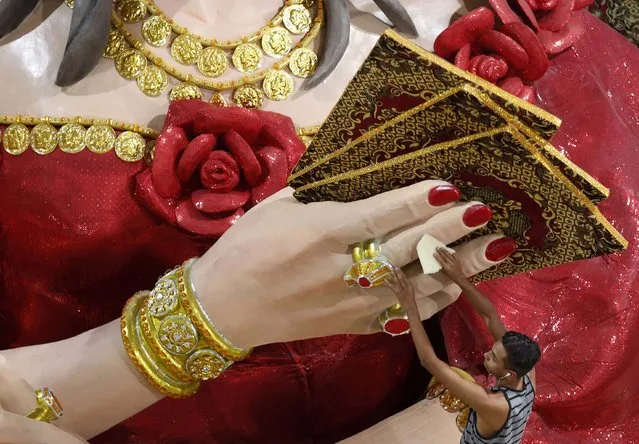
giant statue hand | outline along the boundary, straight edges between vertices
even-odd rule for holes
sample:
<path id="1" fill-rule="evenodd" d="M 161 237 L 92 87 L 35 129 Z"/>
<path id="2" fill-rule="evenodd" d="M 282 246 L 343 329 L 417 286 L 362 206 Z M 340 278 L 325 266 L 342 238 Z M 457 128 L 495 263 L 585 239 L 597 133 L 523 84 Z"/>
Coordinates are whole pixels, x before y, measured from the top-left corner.
<path id="1" fill-rule="evenodd" d="M 86 444 L 86 441 L 51 424 L 26 417 L 36 406 L 34 390 L 29 383 L 9 368 L 4 357 L 0 356 L 0 444 L 24 443 L 28 444 L 45 442 L 49 444 Z"/>
<path id="2" fill-rule="evenodd" d="M 387 307 L 396 302 L 389 288 L 383 287 L 368 289 L 346 287 L 342 277 L 352 263 L 350 245 L 373 237 L 381 243 L 382 253 L 397 266 L 406 266 L 417 259 L 416 245 L 424 234 L 429 234 L 448 245 L 487 223 L 492 215 L 489 208 L 477 202 L 458 204 L 459 191 L 451 185 L 440 181 L 427 181 L 407 188 L 379 195 L 366 200 L 345 204 L 327 202 L 304 205 L 295 200 L 290 189 L 286 189 L 268 199 L 242 217 L 192 268 L 193 281 L 209 313 L 232 341 L 242 346 L 250 346 L 344 333 L 373 333 L 381 330 L 376 318 Z M 486 236 L 461 245 L 458 250 L 467 275 L 474 275 L 508 256 L 515 247 L 511 240 L 497 236 Z M 419 274 L 418 265 L 410 268 L 421 303 L 421 316 L 427 318 L 454 301 L 459 293 L 459 289 L 442 276 Z"/>

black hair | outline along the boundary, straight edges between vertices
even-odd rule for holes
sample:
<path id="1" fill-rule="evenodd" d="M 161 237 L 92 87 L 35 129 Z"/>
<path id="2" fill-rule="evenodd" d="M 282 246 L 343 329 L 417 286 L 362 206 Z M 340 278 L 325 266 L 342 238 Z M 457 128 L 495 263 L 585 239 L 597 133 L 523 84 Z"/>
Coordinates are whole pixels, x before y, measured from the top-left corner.
<path id="1" fill-rule="evenodd" d="M 532 370 L 535 365 L 539 360 L 541 356 L 541 351 L 539 345 L 529 337 L 524 334 L 513 331 L 508 331 L 501 339 L 503 345 L 506 351 L 508 368 L 516 373 L 518 377 L 522 377 Z"/>

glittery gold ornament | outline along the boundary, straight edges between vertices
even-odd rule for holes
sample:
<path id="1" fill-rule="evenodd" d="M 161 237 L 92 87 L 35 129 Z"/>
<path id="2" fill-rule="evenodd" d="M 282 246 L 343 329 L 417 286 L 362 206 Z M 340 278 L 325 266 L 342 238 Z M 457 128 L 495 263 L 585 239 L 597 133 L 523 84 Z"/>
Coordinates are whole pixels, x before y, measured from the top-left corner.
<path id="1" fill-rule="evenodd" d="M 236 88 L 233 94 L 233 101 L 239 106 L 246 108 L 260 108 L 263 104 L 264 98 L 264 94 L 261 89 L 256 86 L 252 84 L 248 84 Z"/>
<path id="2" fill-rule="evenodd" d="M 58 137 L 59 147 L 63 152 L 71 154 L 80 152 L 86 147 L 85 138 L 86 130 L 82 125 L 75 123 L 69 123 L 62 126 L 58 132 Z"/>
<path id="3" fill-rule="evenodd" d="M 115 5 L 115 9 L 116 13 L 120 16 L 125 23 L 133 24 L 138 22 L 145 17 L 147 13 L 147 9 L 146 4 L 144 0 L 116 0 Z"/>
<path id="4" fill-rule="evenodd" d="M 313 137 L 303 135 L 301 138 L 303 142 L 307 148 L 309 147 L 313 140 Z"/>
<path id="5" fill-rule="evenodd" d="M 124 78 L 130 80 L 134 79 L 142 73 L 147 65 L 147 59 L 139 50 L 131 49 L 122 52 L 116 57 L 115 64 L 117 72 Z"/>
<path id="6" fill-rule="evenodd" d="M 170 101 L 181 100 L 198 99 L 202 99 L 202 92 L 197 86 L 187 82 L 181 82 L 174 86 L 170 93 L 169 97 Z"/>
<path id="7" fill-rule="evenodd" d="M 48 154 L 54 151 L 58 144 L 58 137 L 56 128 L 52 125 L 48 123 L 39 123 L 32 129 L 30 138 L 32 149 L 37 153 L 43 155 Z"/>
<path id="8" fill-rule="evenodd" d="M 13 123 L 4 130 L 2 141 L 5 149 L 9 154 L 16 155 L 24 153 L 29 148 L 30 137 L 28 128 L 24 125 L 20 123 Z"/>
<path id="9" fill-rule="evenodd" d="M 162 69 L 154 65 L 147 65 L 141 74 L 137 77 L 136 81 L 139 89 L 146 95 L 151 97 L 155 97 L 160 95 L 167 89 L 169 81 L 168 74 Z"/>
<path id="10" fill-rule="evenodd" d="M 216 106 L 224 107 L 227 106 L 226 100 L 224 98 L 220 92 L 215 92 L 212 96 L 210 100 L 210 103 Z"/>
<path id="11" fill-rule="evenodd" d="M 89 128 L 85 136 L 85 142 L 88 149 L 95 153 L 102 154 L 111 150 L 114 146 L 116 138 L 115 130 L 110 126 L 102 124 L 96 124 Z"/>
<path id="12" fill-rule="evenodd" d="M 311 15 L 304 5 L 297 4 L 296 4 L 285 7 L 283 14 L 283 22 L 286 28 L 291 32 L 295 34 L 303 34 L 309 31 L 312 21 Z"/>
<path id="13" fill-rule="evenodd" d="M 155 140 L 151 140 L 146 144 L 145 151 L 144 159 L 146 163 L 146 164 L 150 166 L 152 164 L 155 152 L 155 145 L 156 141 Z"/>
<path id="14" fill-rule="evenodd" d="M 194 37 L 188 34 L 184 34 L 176 37 L 171 44 L 170 53 L 174 60 L 183 65 L 191 65 L 196 63 L 203 48 L 202 44 Z"/>
<path id="15" fill-rule="evenodd" d="M 290 71 L 296 76 L 302 78 L 308 78 L 314 73 L 317 66 L 318 58 L 316 54 L 311 49 L 305 48 L 298 48 L 291 53 L 289 65 Z"/>
<path id="16" fill-rule="evenodd" d="M 145 21 L 142 27 L 142 34 L 145 40 L 152 46 L 159 47 L 166 45 L 169 41 L 171 36 L 171 27 L 168 21 L 162 16 L 154 15 Z"/>
<path id="17" fill-rule="evenodd" d="M 206 47 L 201 53 L 197 61 L 197 66 L 200 72 L 206 76 L 211 77 L 217 77 L 223 74 L 226 70 L 228 66 L 228 61 L 226 53 L 222 50 L 216 47 Z"/>
<path id="18" fill-rule="evenodd" d="M 138 133 L 131 131 L 125 131 L 120 134 L 115 143 L 115 151 L 117 156 L 121 159 L 127 162 L 135 162 L 144 158 L 146 145 L 145 139 Z"/>
<path id="19" fill-rule="evenodd" d="M 263 51 L 268 55 L 275 58 L 279 58 L 289 53 L 292 46 L 292 40 L 288 31 L 284 27 L 277 27 L 271 28 L 263 35 L 261 43 Z"/>
<path id="20" fill-rule="evenodd" d="M 110 59 L 114 59 L 123 51 L 128 47 L 128 45 L 124 37 L 117 29 L 111 28 L 109 33 L 108 40 L 107 44 L 103 53 L 103 57 Z"/>
<path id="21" fill-rule="evenodd" d="M 269 99 L 277 101 L 284 100 L 292 94 L 294 85 L 291 76 L 287 73 L 281 70 L 271 70 L 266 75 L 263 81 L 263 85 L 262 86 L 265 94 Z"/>
<path id="22" fill-rule="evenodd" d="M 71 9 L 75 8 L 74 7 L 74 0 L 65 0 L 65 4 Z"/>
<path id="23" fill-rule="evenodd" d="M 236 47 L 232 57 L 232 61 L 237 70 L 243 73 L 248 73 L 257 70 L 261 65 L 263 58 L 262 52 L 257 45 L 250 43 L 243 43 Z"/>

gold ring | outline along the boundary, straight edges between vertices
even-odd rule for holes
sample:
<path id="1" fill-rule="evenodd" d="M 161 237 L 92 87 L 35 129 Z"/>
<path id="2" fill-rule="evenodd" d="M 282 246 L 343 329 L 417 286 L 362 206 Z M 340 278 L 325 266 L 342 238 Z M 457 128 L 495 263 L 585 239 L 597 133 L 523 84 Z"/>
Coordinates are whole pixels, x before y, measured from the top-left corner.
<path id="1" fill-rule="evenodd" d="M 33 419 L 44 422 L 50 422 L 59 419 L 63 414 L 63 409 L 55 394 L 47 387 L 45 387 L 35 391 L 37 406 L 32 412 L 27 415 L 27 417 Z"/>
<path id="2" fill-rule="evenodd" d="M 378 319 L 383 332 L 391 336 L 401 336 L 410 333 L 410 326 L 406 310 L 398 303 L 383 311 L 379 316 Z"/>
<path id="3" fill-rule="evenodd" d="M 381 255 L 381 248 L 378 243 L 373 240 L 367 240 L 366 242 L 355 244 L 352 248 L 352 254 L 353 264 L 342 278 L 349 287 L 358 286 L 362 288 L 373 288 L 384 284 L 387 278 L 393 271 L 393 267 L 389 260 Z"/>

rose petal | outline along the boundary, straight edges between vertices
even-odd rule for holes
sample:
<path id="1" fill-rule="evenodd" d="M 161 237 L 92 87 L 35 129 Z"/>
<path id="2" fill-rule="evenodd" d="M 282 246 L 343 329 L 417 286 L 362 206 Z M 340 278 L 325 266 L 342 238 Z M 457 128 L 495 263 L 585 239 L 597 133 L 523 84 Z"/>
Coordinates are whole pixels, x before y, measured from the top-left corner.
<path id="1" fill-rule="evenodd" d="M 566 25 L 559 31 L 555 32 L 544 30 L 540 30 L 537 32 L 537 36 L 546 53 L 550 55 L 555 55 L 571 47 L 582 35 L 584 31 L 581 20 L 576 17 L 572 16 Z"/>
<path id="2" fill-rule="evenodd" d="M 189 198 L 177 204 L 176 213 L 177 225 L 185 230 L 199 235 L 219 237 L 234 224 L 235 224 L 244 213 L 244 209 L 240 208 L 232 215 L 223 218 L 215 219 L 209 218 L 198 211 Z"/>
<path id="3" fill-rule="evenodd" d="M 515 13 L 509 5 L 507 0 L 489 0 L 490 5 L 497 15 L 502 23 L 522 22 L 521 18 Z"/>
<path id="4" fill-rule="evenodd" d="M 136 176 L 135 181 L 134 196 L 147 210 L 171 224 L 175 226 L 177 222 L 175 212 L 176 204 L 176 200 L 171 198 L 165 199 L 160 196 L 153 185 L 152 174 L 150 170 L 146 169 Z"/>
<path id="5" fill-rule="evenodd" d="M 563 0 L 558 3 L 556 7 L 539 19 L 539 28 L 552 31 L 559 31 L 569 20 L 574 7 L 574 0 Z"/>
<path id="6" fill-rule="evenodd" d="M 220 192 L 227 192 L 232 190 L 238 185 L 240 176 L 238 166 L 235 160 L 228 152 L 218 150 L 210 153 L 207 160 L 202 166 L 200 172 L 200 178 L 203 186 L 211 191 Z"/>
<path id="7" fill-rule="evenodd" d="M 226 134 L 225 139 L 228 150 L 232 153 L 236 160 L 239 164 L 246 180 L 251 185 L 255 185 L 260 180 L 262 173 L 262 169 L 259 162 L 249 144 L 236 132 L 232 130 Z"/>
<path id="8" fill-rule="evenodd" d="M 559 1 L 560 0 L 527 0 L 527 2 L 533 10 L 542 10 L 547 11 L 552 9 L 556 7 Z"/>
<path id="9" fill-rule="evenodd" d="M 179 160 L 177 168 L 177 177 L 184 183 L 188 182 L 198 167 L 207 159 L 210 152 L 214 149 L 216 142 L 216 137 L 211 134 L 201 134 L 192 140 L 188 145 Z"/>
<path id="10" fill-rule="evenodd" d="M 460 18 L 439 34 L 434 43 L 434 49 L 436 54 L 444 58 L 450 58 L 464 46 L 473 42 L 482 34 L 488 30 L 494 28 L 494 13 L 489 9 L 485 7 L 480 7 Z"/>
<path id="11" fill-rule="evenodd" d="M 502 26 L 500 31 L 510 37 L 522 46 L 527 53 L 529 61 L 527 67 L 518 71 L 522 79 L 528 81 L 535 81 L 542 77 L 547 70 L 549 65 L 549 61 L 547 55 L 533 31 L 528 27 L 521 23 L 509 23 Z"/>
<path id="12" fill-rule="evenodd" d="M 480 47 L 488 52 L 493 52 L 502 56 L 510 66 L 517 70 L 524 69 L 528 63 L 528 56 L 524 48 L 511 38 L 500 32 L 493 30 L 489 30 L 481 36 L 477 43 L 479 47 Z"/>
<path id="13" fill-rule="evenodd" d="M 243 137 L 249 144 L 253 145 L 256 141 L 265 123 L 263 118 L 257 113 L 252 110 L 236 107 L 216 107 L 209 105 L 208 109 L 204 110 L 197 114 L 194 123 L 194 130 L 198 133 L 211 133 L 216 134 L 225 133 L 231 130 L 235 131 Z"/>
<path id="14" fill-rule="evenodd" d="M 164 127 L 171 126 L 178 126 L 183 128 L 189 132 L 193 132 L 193 123 L 198 113 L 210 109 L 212 105 L 201 100 L 180 100 L 171 102 L 165 120 Z"/>
<path id="15" fill-rule="evenodd" d="M 588 7 L 595 2 L 593 1 L 595 0 L 575 0 L 574 2 L 573 11 L 577 11 Z"/>
<path id="16" fill-rule="evenodd" d="M 518 95 L 518 97 L 530 103 L 535 103 L 536 101 L 536 93 L 534 87 L 526 85 L 524 85 L 522 89 L 520 91 Z"/>
<path id="17" fill-rule="evenodd" d="M 305 145 L 295 131 L 291 131 L 287 125 L 266 125 L 264 128 L 260 138 L 262 145 L 272 145 L 278 148 L 285 153 L 288 167 L 288 172 L 290 173 L 306 150 L 306 146 Z"/>
<path id="18" fill-rule="evenodd" d="M 176 172 L 176 164 L 178 156 L 187 146 L 188 140 L 185 132 L 182 128 L 174 126 L 170 126 L 163 129 L 156 141 L 154 159 L 151 166 L 153 182 L 155 188 L 163 198 L 176 197 L 180 194 L 181 188 L 181 184 Z"/>
<path id="19" fill-rule="evenodd" d="M 471 47 L 469 43 L 460 49 L 457 53 L 454 60 L 454 65 L 464 70 L 468 70 L 470 61 Z"/>
<path id="20" fill-rule="evenodd" d="M 219 213 L 237 210 L 245 205 L 251 197 L 251 193 L 247 191 L 233 191 L 226 193 L 215 193 L 205 190 L 196 190 L 191 195 L 191 199 L 196 209 L 206 213 Z"/>
<path id="21" fill-rule="evenodd" d="M 471 58 L 469 66 L 469 71 L 483 78 L 492 83 L 496 83 L 501 78 L 507 75 L 508 71 L 508 65 L 504 59 L 497 55 L 481 55 Z"/>
<path id="22" fill-rule="evenodd" d="M 268 197 L 282 189 L 286 186 L 286 181 L 289 173 L 285 154 L 280 150 L 274 147 L 264 147 L 257 152 L 257 156 L 265 171 L 265 177 L 264 181 L 253 188 L 252 193 L 251 202 L 256 205 Z"/>
<path id="23" fill-rule="evenodd" d="M 513 95 L 518 96 L 521 91 L 524 87 L 522 80 L 518 77 L 508 77 L 508 78 L 501 80 L 498 84 L 499 87 Z"/>
<path id="24" fill-rule="evenodd" d="M 522 12 L 526 17 L 529 22 L 525 24 L 529 25 L 535 30 L 539 29 L 539 25 L 536 17 L 528 2 L 525 0 L 516 0 Z"/>

